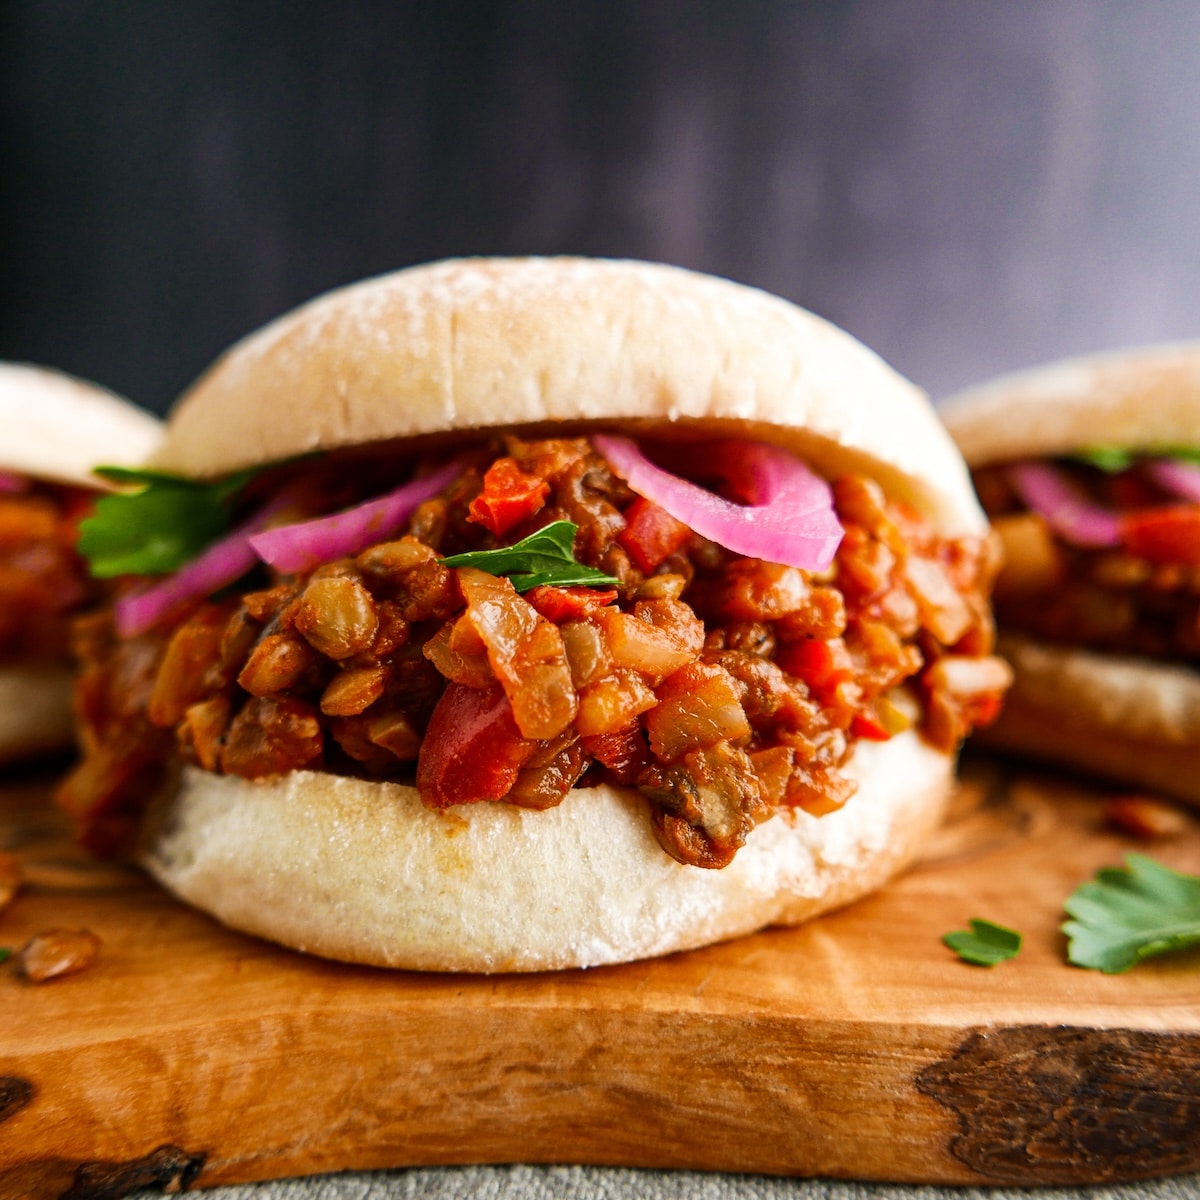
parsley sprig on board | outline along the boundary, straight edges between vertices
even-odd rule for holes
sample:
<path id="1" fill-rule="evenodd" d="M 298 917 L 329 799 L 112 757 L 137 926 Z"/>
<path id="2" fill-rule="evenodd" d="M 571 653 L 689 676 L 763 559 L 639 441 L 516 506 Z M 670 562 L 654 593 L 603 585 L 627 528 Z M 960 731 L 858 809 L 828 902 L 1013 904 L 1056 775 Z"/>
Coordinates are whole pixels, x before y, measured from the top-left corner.
<path id="1" fill-rule="evenodd" d="M 573 549 L 577 526 L 570 521 L 554 521 L 510 547 L 458 554 L 439 560 L 448 567 L 474 567 L 490 574 L 507 576 L 519 594 L 540 585 L 565 586 L 581 586 L 597 588 L 618 586 L 619 580 L 597 569 L 579 564 L 574 557 Z"/>
<path id="2" fill-rule="evenodd" d="M 1016 956 L 1022 944 L 1022 935 L 1018 932 L 986 920 L 976 918 L 969 921 L 970 931 L 956 931 L 945 934 L 941 940 L 964 961 L 981 966 L 993 966 Z"/>
<path id="3" fill-rule="evenodd" d="M 1169 458 L 1200 465 L 1200 446 L 1166 446 L 1132 450 L 1116 446 L 1100 445 L 1083 449 L 1070 456 L 1076 459 L 1110 474 L 1114 474 L 1127 470 L 1141 458 Z"/>
<path id="4" fill-rule="evenodd" d="M 1125 867 L 1100 868 L 1094 879 L 1079 886 L 1063 905 L 1071 919 L 1063 924 L 1062 929 L 1069 939 L 1068 958 L 1073 964 L 1110 973 L 1122 973 L 1148 957 L 1200 944 L 1200 877 L 1179 873 L 1142 854 L 1128 853 Z"/>

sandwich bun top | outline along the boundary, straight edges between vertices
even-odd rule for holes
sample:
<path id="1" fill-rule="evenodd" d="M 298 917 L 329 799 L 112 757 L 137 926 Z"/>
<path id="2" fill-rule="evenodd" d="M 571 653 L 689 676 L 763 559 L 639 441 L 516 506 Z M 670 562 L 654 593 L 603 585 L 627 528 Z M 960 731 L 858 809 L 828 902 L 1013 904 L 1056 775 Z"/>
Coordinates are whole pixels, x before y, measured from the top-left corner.
<path id="1" fill-rule="evenodd" d="M 154 417 L 106 389 L 51 369 L 26 364 L 0 363 L 0 470 L 13 471 L 35 478 L 95 488 L 103 486 L 91 471 L 98 464 L 139 465 L 153 452 L 161 436 L 161 423 Z"/>
<path id="2" fill-rule="evenodd" d="M 1112 446 L 1141 451 L 1200 442 L 1200 342 L 1182 342 L 1125 349 L 1059 361 L 1008 374 L 949 396 L 940 405 L 940 414 L 969 464 L 976 466 L 1031 457 L 1051 457 L 1097 446 Z"/>
<path id="3" fill-rule="evenodd" d="M 512 426 L 562 434 L 597 425 L 655 432 L 669 426 L 675 436 L 737 435 L 765 439 L 794 451 L 826 476 L 862 471 L 927 514 L 941 534 L 979 533 L 985 526 L 962 461 L 925 395 L 848 334 L 784 300 L 728 281 L 669 266 L 631 261 L 537 258 L 452 260 L 401 270 L 325 294 L 274 321 L 229 349 L 179 401 L 153 465 L 188 476 L 209 477 L 314 451 Z"/>

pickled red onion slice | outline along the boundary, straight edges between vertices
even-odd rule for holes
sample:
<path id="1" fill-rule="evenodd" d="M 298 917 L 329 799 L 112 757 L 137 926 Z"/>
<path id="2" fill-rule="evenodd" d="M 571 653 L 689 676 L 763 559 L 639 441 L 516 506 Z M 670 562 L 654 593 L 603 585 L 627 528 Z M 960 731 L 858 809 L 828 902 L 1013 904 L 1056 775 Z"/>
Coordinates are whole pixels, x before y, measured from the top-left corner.
<path id="1" fill-rule="evenodd" d="M 378 498 L 336 514 L 263 531 L 249 538 L 249 543 L 257 557 L 284 573 L 301 572 L 339 558 L 356 555 L 371 545 L 396 533 L 422 502 L 435 496 L 456 477 L 462 467 L 452 462 L 429 475 L 410 482 Z"/>
<path id="2" fill-rule="evenodd" d="M 645 457 L 632 440 L 621 436 L 593 435 L 592 443 L 634 492 L 655 503 L 697 533 L 734 553 L 807 570 L 824 570 L 831 564 L 844 531 L 835 514 L 830 486 L 796 458 L 779 447 L 749 440 L 729 439 L 719 445 L 725 453 L 705 455 L 748 502 L 744 505 L 730 501 L 660 468 Z"/>
<path id="3" fill-rule="evenodd" d="M 1042 516 L 1053 531 L 1069 543 L 1084 547 L 1110 547 L 1120 543 L 1119 517 L 1115 511 L 1093 503 L 1078 491 L 1064 472 L 1051 464 L 1026 462 L 1009 466 L 1006 474 L 1015 491 L 1030 510 Z"/>
<path id="4" fill-rule="evenodd" d="M 29 485 L 26 477 L 10 472 L 0 471 L 0 493 L 19 493 L 25 491 Z"/>
<path id="5" fill-rule="evenodd" d="M 250 538 L 289 504 L 292 498 L 285 493 L 263 507 L 244 523 L 215 542 L 199 555 L 162 581 L 119 598 L 114 605 L 115 628 L 122 637 L 133 637 L 148 630 L 176 606 L 189 600 L 209 595 L 239 578 L 258 564 L 258 558 L 250 544 Z"/>
<path id="6" fill-rule="evenodd" d="M 1200 503 L 1200 466 L 1192 462 L 1169 458 L 1158 458 L 1148 462 L 1145 468 L 1148 475 L 1158 486 L 1180 498 Z"/>

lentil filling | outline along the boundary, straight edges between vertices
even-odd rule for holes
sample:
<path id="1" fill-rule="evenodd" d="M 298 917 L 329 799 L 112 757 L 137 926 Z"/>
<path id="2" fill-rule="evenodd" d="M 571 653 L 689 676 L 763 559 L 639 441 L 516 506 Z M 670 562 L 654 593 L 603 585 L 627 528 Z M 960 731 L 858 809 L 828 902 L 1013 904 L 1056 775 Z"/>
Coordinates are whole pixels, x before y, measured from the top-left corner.
<path id="1" fill-rule="evenodd" d="M 995 612 L 1001 626 L 1049 642 L 1200 666 L 1200 505 L 1185 503 L 1159 488 L 1139 465 L 1112 473 L 1082 463 L 1062 462 L 1055 465 L 1090 502 L 1119 514 L 1120 544 L 1098 547 L 1074 545 L 1054 534 L 1042 516 L 1025 508 L 1000 465 L 979 468 L 973 473 L 980 499 L 1003 542 L 1005 565 L 995 584 Z"/>
<path id="2" fill-rule="evenodd" d="M 0 663 L 33 662 L 67 662 L 70 656 L 70 625 L 73 615 L 99 592 L 73 548 L 78 521 L 91 504 L 91 496 L 82 489 L 42 483 L 28 483 L 22 491 L 0 493 Z"/>
<path id="3" fill-rule="evenodd" d="M 995 717 L 1009 673 L 993 649 L 989 596 L 998 561 L 992 537 L 938 538 L 924 519 L 862 476 L 837 479 L 833 497 L 845 533 L 833 565 L 823 574 L 736 556 L 694 533 L 631 491 L 584 438 L 532 440 L 506 436 L 464 454 L 457 481 L 417 509 L 403 534 L 299 576 L 261 575 L 250 590 L 191 603 L 170 622 L 132 639 L 118 639 L 107 610 L 80 620 L 76 630 L 84 756 L 59 793 L 89 846 L 103 853 L 126 850 L 147 797 L 160 785 L 175 754 L 207 770 L 257 779 L 300 768 L 416 784 L 423 802 L 437 809 L 488 799 L 540 810 L 558 804 L 572 788 L 607 783 L 636 788 L 647 798 L 654 833 L 665 851 L 682 863 L 714 868 L 728 864 L 754 826 L 780 811 L 827 813 L 847 802 L 855 788 L 844 767 L 858 739 L 885 740 L 915 725 L 933 746 L 950 752 L 973 726 Z M 440 562 L 450 555 L 511 544 L 556 519 L 576 523 L 575 557 L 620 581 L 613 589 L 539 586 L 519 595 L 508 578 Z"/>

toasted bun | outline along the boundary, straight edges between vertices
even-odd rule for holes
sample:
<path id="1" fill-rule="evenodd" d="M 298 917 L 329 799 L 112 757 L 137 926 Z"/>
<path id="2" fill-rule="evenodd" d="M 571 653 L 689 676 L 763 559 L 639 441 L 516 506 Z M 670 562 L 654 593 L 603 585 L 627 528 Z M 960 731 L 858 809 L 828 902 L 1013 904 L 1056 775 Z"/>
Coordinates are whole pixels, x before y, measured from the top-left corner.
<path id="1" fill-rule="evenodd" d="M 940 819 L 951 782 L 951 761 L 909 732 L 886 743 L 860 743 L 850 764 L 860 789 L 845 807 L 825 817 L 776 817 L 754 831 L 731 865 L 718 871 L 682 866 L 664 853 L 652 835 L 644 801 L 637 793 L 606 787 L 573 790 L 559 807 L 536 813 L 500 803 L 483 803 L 440 814 L 422 804 L 413 788 L 301 771 L 261 783 L 186 768 L 178 793 L 150 815 L 143 862 L 168 889 L 231 926 L 320 956 L 397 968 L 468 971 L 532 971 L 616 963 L 696 947 L 776 924 L 795 924 L 877 889 L 913 858 Z"/>
<path id="2" fill-rule="evenodd" d="M 1128 785 L 1160 791 L 1200 805 L 1200 674 L 1187 668 L 1157 663 L 1146 659 L 1098 654 L 1071 647 L 1052 646 L 1021 636 L 1007 634 L 1000 637 L 998 650 L 1013 664 L 1015 679 L 998 722 L 976 735 L 979 742 L 1067 766 Z"/>
<path id="3" fill-rule="evenodd" d="M 1134 450 L 1196 444 L 1200 439 L 1200 341 L 1130 349 L 1058 362 L 1007 375 L 944 399 L 938 409 L 970 467 L 1030 457 L 1047 457 L 1095 446 L 1116 446 Z"/>
<path id="4" fill-rule="evenodd" d="M 501 426 L 568 427 L 583 424 L 670 427 L 683 436 L 733 432 L 772 440 L 795 451 L 830 477 L 847 470 L 864 471 L 929 514 L 943 533 L 978 532 L 984 525 L 961 460 L 924 395 L 846 333 L 782 299 L 723 280 L 648 262 L 563 259 L 454 260 L 400 271 L 327 294 L 272 323 L 229 350 L 176 405 L 156 465 L 202 478 L 307 452 Z"/>
<path id="5" fill-rule="evenodd" d="M 0 363 L 0 469 L 58 482 L 97 487 L 100 483 L 91 472 L 97 464 L 140 465 L 153 452 L 161 436 L 161 423 L 153 416 L 110 392 L 57 371 L 23 364 Z"/>
<path id="6" fill-rule="evenodd" d="M 71 691 L 72 683 L 71 672 L 65 665 L 38 664 L 0 666 L 0 766 L 65 749 L 72 741 Z"/>

